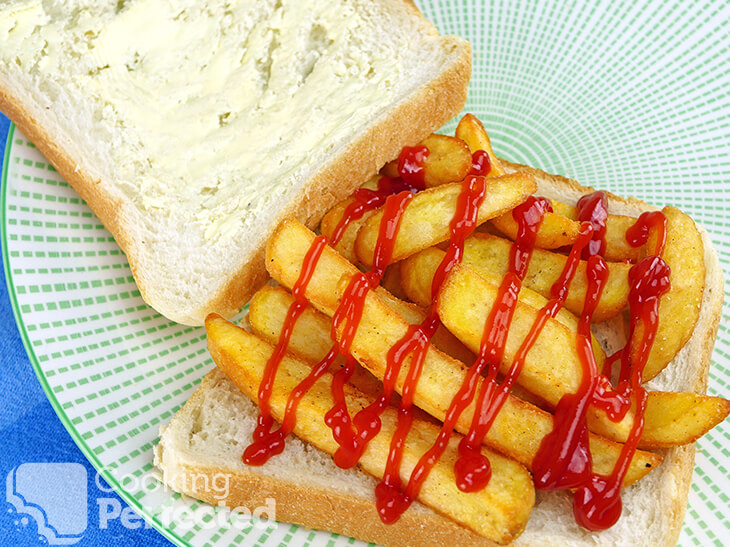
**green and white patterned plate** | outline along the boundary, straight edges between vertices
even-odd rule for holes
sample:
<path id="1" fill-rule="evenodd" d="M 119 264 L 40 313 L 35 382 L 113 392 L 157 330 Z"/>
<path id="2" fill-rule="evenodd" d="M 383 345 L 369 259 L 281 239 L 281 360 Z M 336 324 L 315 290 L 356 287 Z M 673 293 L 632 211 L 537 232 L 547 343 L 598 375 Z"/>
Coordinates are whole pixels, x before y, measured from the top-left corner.
<path id="1" fill-rule="evenodd" d="M 508 158 L 576 178 L 584 183 L 655 203 L 680 206 L 709 230 L 726 271 L 730 262 L 730 233 L 726 212 L 730 190 L 730 6 L 725 2 L 577 2 L 498 1 L 418 2 L 426 15 L 444 32 L 469 38 L 474 46 L 474 69 L 467 109 L 484 120 L 498 153 Z M 120 494 L 177 545 L 205 545 L 214 543 L 281 544 L 351 544 L 353 540 L 287 525 L 221 527 L 211 512 L 194 528 L 166 524 L 165 511 L 183 507 L 204 512 L 204 506 L 165 491 L 153 480 L 152 451 L 159 429 L 185 401 L 212 364 L 206 350 L 203 330 L 176 325 L 156 314 L 140 298 L 125 258 L 101 223 L 19 131 L 11 129 L 5 152 L 1 199 L 4 268 L 19 328 L 40 381 L 58 415 L 85 454 Z M 700 441 L 687 516 L 680 541 L 682 545 L 723 545 L 730 537 L 728 460 L 730 444 L 730 429 L 725 422 Z M 710 375 L 710 393 L 730 398 L 730 301 L 727 297 Z"/>

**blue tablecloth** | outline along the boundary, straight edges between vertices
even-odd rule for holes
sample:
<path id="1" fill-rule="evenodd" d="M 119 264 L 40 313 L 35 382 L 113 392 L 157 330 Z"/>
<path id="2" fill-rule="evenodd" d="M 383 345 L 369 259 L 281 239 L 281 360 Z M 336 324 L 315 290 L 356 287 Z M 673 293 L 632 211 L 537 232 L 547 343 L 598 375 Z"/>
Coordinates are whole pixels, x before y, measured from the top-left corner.
<path id="1" fill-rule="evenodd" d="M 147 546 L 170 545 L 169 541 L 156 531 L 130 515 L 125 503 L 99 479 L 102 490 L 97 485 L 96 472 L 83 455 L 62 425 L 44 394 L 30 364 L 16 326 L 8 294 L 4 273 L 0 273 L 2 280 L 0 284 L 0 323 L 3 328 L 0 337 L 0 440 L 0 478 L 5 486 L 0 517 L 0 545 L 48 545 L 40 540 L 36 524 L 32 518 L 16 513 L 8 499 L 6 477 L 22 464 L 41 462 L 81 463 L 86 469 L 88 517 L 82 539 L 74 544 L 80 546 L 110 545 L 119 546 L 143 545 Z M 0 144 L 4 150 L 9 124 L 8 119 L 0 113 Z M 2 167 L 2 153 L 0 153 L 0 171 Z"/>

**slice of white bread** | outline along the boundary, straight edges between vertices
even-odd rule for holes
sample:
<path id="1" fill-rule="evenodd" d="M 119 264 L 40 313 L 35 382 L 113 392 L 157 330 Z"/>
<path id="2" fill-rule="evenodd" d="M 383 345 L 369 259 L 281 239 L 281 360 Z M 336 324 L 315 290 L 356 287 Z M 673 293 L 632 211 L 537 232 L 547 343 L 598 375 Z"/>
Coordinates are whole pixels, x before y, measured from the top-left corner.
<path id="1" fill-rule="evenodd" d="M 442 37 L 409 0 L 185 0 L 67 1 L 13 0 L 0 5 L 0 109 L 11 118 L 94 210 L 125 252 L 144 300 L 165 316 L 181 323 L 201 324 L 210 311 L 231 317 L 264 281 L 263 244 L 283 217 L 293 215 L 312 227 L 326 211 L 398 154 L 403 146 L 418 142 L 459 112 L 464 103 L 471 69 L 470 44 L 457 37 Z"/>
<path id="2" fill-rule="evenodd" d="M 373 491 L 375 480 L 361 472 L 337 469 L 330 456 L 291 436 L 284 452 L 259 469 L 241 463 L 241 452 L 250 442 L 258 410 L 219 370 L 213 370 L 206 378 L 185 406 L 162 431 L 154 463 L 162 471 L 164 481 L 175 490 L 205 501 L 217 503 L 216 492 L 201 487 L 205 481 L 193 482 L 197 474 L 229 473 L 234 487 L 225 502 L 231 505 L 258 506 L 266 496 L 276 498 L 278 519 L 388 545 L 490 545 L 487 541 L 421 505 L 414 504 L 395 525 L 385 526 L 379 520 L 375 510 Z M 681 529 L 694 461 L 694 445 L 661 451 L 665 461 L 640 481 L 623 491 L 624 510 L 621 519 L 614 527 L 599 533 L 591 533 L 577 525 L 573 516 L 571 495 L 564 492 L 538 493 L 537 502 L 525 531 L 514 545 L 674 545 Z M 700 227 L 705 251 L 706 283 L 699 320 L 690 340 L 667 368 L 648 384 L 651 389 L 705 393 L 711 355 L 721 311 L 723 295 L 723 278 L 716 253 L 705 230 Z M 574 204 L 580 196 L 592 190 L 565 178 L 551 175 L 523 166 L 506 163 L 507 170 L 529 169 L 538 180 L 540 194 Z M 652 207 L 637 200 L 620 198 L 609 194 L 609 212 L 636 216 Z M 604 345 L 616 347 L 622 336 L 608 323 L 595 328 L 596 335 Z"/>

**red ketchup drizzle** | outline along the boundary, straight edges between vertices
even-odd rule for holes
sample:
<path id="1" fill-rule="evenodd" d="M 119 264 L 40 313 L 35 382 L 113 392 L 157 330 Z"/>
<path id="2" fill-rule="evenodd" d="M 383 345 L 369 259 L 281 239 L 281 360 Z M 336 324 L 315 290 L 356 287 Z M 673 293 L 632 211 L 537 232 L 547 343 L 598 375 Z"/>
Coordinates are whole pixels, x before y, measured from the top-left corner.
<path id="1" fill-rule="evenodd" d="M 398 165 L 399 178 L 381 177 L 378 181 L 378 186 L 377 190 L 362 188 L 356 190 L 353 194 L 354 201 L 346 208 L 342 218 L 333 233 L 329 244 L 334 246 L 339 242 L 346 229 L 352 222 L 361 218 L 366 213 L 383 206 L 389 196 L 405 191 L 416 192 L 425 188 L 423 163 L 429 154 L 428 148 L 422 145 L 414 147 L 404 147 L 399 156 Z"/>
<path id="2" fill-rule="evenodd" d="M 356 190 L 353 195 L 354 201 L 348 205 L 339 223 L 335 229 L 329 242 L 333 246 L 337 244 L 340 240 L 347 228 L 353 221 L 358 220 L 366 213 L 383 206 L 387 198 L 392 195 L 397 194 L 403 191 L 414 192 L 424 188 L 407 183 L 401 178 L 381 177 L 378 181 L 378 189 L 374 190 L 365 188 L 361 188 Z"/>
<path id="3" fill-rule="evenodd" d="M 659 256 L 647 257 L 631 269 L 629 274 L 631 326 L 630 343 L 634 336 L 636 321 L 641 320 L 645 326 L 638 350 L 632 357 L 626 347 L 609 358 L 603 372 L 609 376 L 613 363 L 620 359 L 621 369 L 618 392 L 613 390 L 608 379 L 598 373 L 591 345 L 590 322 L 607 278 L 607 265 L 600 255 L 605 249 L 605 239 L 598 240 L 594 237 L 591 245 L 582 251 L 588 258 L 587 267 L 588 289 L 578 328 L 578 349 L 583 371 L 579 389 L 574 393 L 563 396 L 555 409 L 553 430 L 543 441 L 533 462 L 533 474 L 536 487 L 545 490 L 576 488 L 573 506 L 577 523 L 590 530 L 603 530 L 615 524 L 622 512 L 620 489 L 643 430 L 646 393 L 641 384 L 641 376 L 656 333 L 659 299 L 669 288 L 669 269 Z M 585 415 L 589 404 L 605 409 L 610 418 L 617 421 L 623 418 L 630 407 L 632 393 L 636 401 L 635 417 L 630 433 L 612 473 L 607 477 L 593 473 Z M 666 238 L 666 220 L 661 213 L 644 213 L 627 234 L 627 241 L 634 246 L 645 245 L 652 227 L 657 235 L 656 255 L 661 254 Z M 605 195 L 598 193 L 582 198 L 579 207 L 581 219 L 604 230 L 607 216 Z"/>
<path id="4" fill-rule="evenodd" d="M 285 438 L 294 428 L 297 407 L 301 399 L 316 381 L 328 370 L 341 351 L 335 346 L 299 385 L 290 393 L 281 426 L 277 431 L 272 431 L 274 422 L 270 412 L 270 397 L 277 370 L 286 352 L 294 326 L 307 304 L 304 294 L 323 250 L 328 241 L 324 236 L 318 236 L 313 242 L 304 259 L 299 278 L 292 288 L 292 293 L 295 299 L 289 309 L 277 344 L 266 365 L 258 394 L 260 412 L 256 429 L 253 434 L 253 443 L 245 449 L 242 459 L 247 465 L 262 465 L 272 456 L 280 453 L 284 448 Z M 354 193 L 354 201 L 346 209 L 329 242 L 334 245 L 339 241 L 350 223 L 360 218 L 367 212 L 387 204 L 387 199 L 395 194 L 403 194 L 398 200 L 404 209 L 411 194 L 424 187 L 421 165 L 429 153 L 425 146 L 402 150 L 399 164 L 403 165 L 403 173 L 409 174 L 409 182 L 401 178 L 380 177 L 377 190 L 359 189 Z M 388 232 L 388 219 L 384 218 L 385 229 L 381 225 L 381 234 L 385 243 L 379 241 L 376 250 L 376 270 L 381 278 L 390 258 L 395 235 Z M 345 350 L 347 356 L 346 365 L 333 380 L 333 390 L 339 394 L 343 392 L 342 387 L 350 377 L 357 362 Z M 377 284 L 380 278 L 376 280 L 371 277 L 372 283 Z M 388 251 L 388 241 L 391 247 Z"/>
<path id="5" fill-rule="evenodd" d="M 539 311 L 536 319 L 517 352 L 510 368 L 502 383 L 497 385 L 496 381 L 499 363 L 490 363 L 489 372 L 482 384 L 476 404 L 476 409 L 469 432 L 460 443 L 460 453 L 464 463 L 460 465 L 461 459 L 457 463 L 457 483 L 460 489 L 467 491 L 474 491 L 486 486 L 486 482 L 482 484 L 470 477 L 469 473 L 478 474 L 478 469 L 471 469 L 472 462 L 476 463 L 474 458 L 488 433 L 512 388 L 522 371 L 527 355 L 536 342 L 548 319 L 554 318 L 563 306 L 568 293 L 568 287 L 576 273 L 580 260 L 581 253 L 591 240 L 593 232 L 590 224 L 583 223 L 578 238 L 570 253 L 560 276 L 551 289 L 551 300 Z M 505 336 L 500 353 L 502 353 L 506 340 Z M 471 487 L 463 489 L 462 485 Z M 480 360 L 484 354 L 480 352 Z M 483 343 L 483 349 L 488 345 Z M 532 240 L 534 245 L 534 235 Z M 460 473 L 464 474 L 461 478 Z"/>
<path id="6" fill-rule="evenodd" d="M 590 326 L 592 317 L 608 277 L 607 262 L 598 254 L 605 250 L 605 221 L 607 217 L 605 194 L 599 192 L 583 197 L 579 203 L 579 214 L 583 223 L 582 228 L 587 224 L 591 226 L 593 234 L 588 244 L 582 251 L 583 256 L 587 256 L 587 287 L 583 310 L 578 323 L 577 336 L 577 348 L 582 370 L 580 383 L 576 392 L 564 395 L 555 408 L 553 429 L 543 440 L 533 461 L 533 479 L 537 489 L 552 490 L 577 488 L 579 493 L 584 493 L 587 485 L 595 484 L 590 451 L 586 415 L 588 407 L 594 400 L 594 395 L 599 384 L 606 385 L 599 376 L 591 342 Z M 596 519 L 586 518 L 584 496 L 577 494 L 574 498 L 574 512 L 580 524 L 592 530 L 600 529 Z M 567 287 L 556 283 L 552 288 L 553 293 Z M 604 233 L 597 239 L 596 228 Z"/>
<path id="7" fill-rule="evenodd" d="M 592 474 L 592 464 L 588 441 L 588 433 L 585 416 L 598 381 L 597 368 L 591 342 L 590 322 L 608 276 L 607 265 L 601 256 L 593 255 L 588 259 L 586 271 L 588 282 L 583 311 L 578 323 L 577 348 L 582 367 L 581 381 L 577 391 L 563 396 L 555 409 L 553 430 L 543 440 L 533 461 L 533 479 L 537 488 L 547 490 L 578 488 L 590 481 Z"/>
<path id="8" fill-rule="evenodd" d="M 472 166 L 469 175 L 479 175 L 484 176 L 488 175 L 491 170 L 491 161 L 487 152 L 483 150 L 478 150 L 472 154 Z"/>
<path id="9" fill-rule="evenodd" d="M 429 154 L 429 149 L 423 145 L 418 145 L 413 147 L 404 147 L 399 155 L 398 166 L 398 171 L 401 179 L 407 183 L 422 189 L 425 185 L 424 178 L 425 173 L 423 165 Z"/>
<path id="10" fill-rule="evenodd" d="M 612 473 L 606 477 L 594 473 L 589 483 L 581 486 L 576 492 L 574 499 L 574 513 L 579 524 L 591 530 L 603 530 L 615 524 L 621 514 L 622 504 L 620 494 L 621 486 L 643 431 L 647 396 L 646 391 L 641 384 L 643 371 L 656 335 L 658 320 L 658 308 L 661 297 L 670 289 L 669 275 L 671 270 L 660 256 L 649 256 L 633 266 L 629 273 L 630 290 L 629 301 L 631 318 L 630 341 L 634 338 L 636 325 L 639 320 L 644 326 L 642 337 L 638 344 L 639 350 L 632 356 L 625 348 L 622 355 L 619 389 L 627 395 L 633 394 L 636 401 L 635 415 L 631 430 Z"/>
<path id="11" fill-rule="evenodd" d="M 308 304 L 305 295 L 306 288 L 313 274 L 319 258 L 327 242 L 325 236 L 318 236 L 314 240 L 305 256 L 301 272 L 292 289 L 294 300 L 290 306 L 276 346 L 265 367 L 263 375 L 258 392 L 258 402 L 260 411 L 257 425 L 253 434 L 254 442 L 245 449 L 242 459 L 247 465 L 263 465 L 270 457 L 283 451 L 285 438 L 293 428 L 293 417 L 286 421 L 277 431 L 272 431 L 274 421 L 270 411 L 270 398 L 276 373 L 286 351 L 295 323 Z M 295 396 L 293 391 L 286 407 L 293 406 L 292 415 L 295 415 L 298 401 L 303 394 Z M 285 427 L 291 427 L 286 431 Z"/>
<path id="12" fill-rule="evenodd" d="M 345 366 L 334 375 L 332 386 L 334 406 L 325 416 L 325 422 L 333 431 L 333 435 L 340 446 L 334 455 L 335 464 L 344 468 L 352 467 L 358 462 L 368 443 L 379 432 L 381 424 L 379 416 L 390 402 L 395 384 L 395 377 L 390 382 L 386 375 L 383 382 L 384 388 L 378 399 L 360 411 L 351 419 L 346 405 L 343 387 L 352 374 L 357 363 L 350 355 L 350 349 L 359 325 L 366 297 L 370 289 L 377 285 L 390 261 L 402 215 L 413 194 L 405 191 L 387 198 L 375 250 L 373 270 L 367 273 L 358 273 L 353 276 L 343 294 L 332 321 L 332 339 L 337 340 L 337 332 L 342 330 L 338 344 L 340 353 L 348 356 Z"/>
<path id="13" fill-rule="evenodd" d="M 597 255 L 603 256 L 606 248 L 606 222 L 608 217 L 607 206 L 607 198 L 605 193 L 601 191 L 597 191 L 580 198 L 577 204 L 578 216 L 578 220 L 582 222 L 589 222 L 593 228 L 593 236 L 587 247 L 583 251 L 583 258 L 587 260 L 590 256 Z"/>
<path id="14" fill-rule="evenodd" d="M 487 415 L 488 402 L 491 398 L 499 366 L 503 356 L 508 331 L 517 302 L 522 283 L 527 271 L 539 228 L 545 213 L 552 210 L 550 202 L 544 198 L 529 197 L 525 202 L 513 209 L 513 217 L 518 224 L 518 235 L 510 251 L 509 269 L 498 291 L 498 295 L 486 323 L 480 347 L 480 353 L 476 362 L 469 370 L 457 398 L 468 403 L 473 399 L 476 386 L 476 380 L 483 370 L 488 366 L 488 374 L 482 384 L 477 400 L 475 413 L 469 433 L 461 441 L 459 447 L 460 456 L 456 463 L 455 470 L 457 485 L 460 490 L 467 492 L 477 491 L 485 487 L 491 478 L 491 470 L 488 461 L 481 452 L 481 441 L 486 434 L 491 420 Z M 465 406 L 455 416 L 457 421 Z M 461 399 L 463 389 L 465 398 Z"/>
<path id="15" fill-rule="evenodd" d="M 647 243 L 651 231 L 657 234 L 656 246 L 653 254 L 656 256 L 662 256 L 666 242 L 666 218 L 663 213 L 656 211 L 642 213 L 636 223 L 627 231 L 626 236 L 627 242 L 634 247 L 639 247 Z"/>
<path id="16" fill-rule="evenodd" d="M 400 370 L 407 356 L 411 355 L 410 365 L 401 392 L 402 397 L 398 415 L 398 425 L 392 439 L 383 479 L 376 487 L 376 505 L 381 518 L 385 523 L 395 522 L 418 495 L 424 479 L 438 458 L 418 476 L 415 469 L 405 491 L 401 492 L 400 468 L 404 444 L 412 424 L 412 411 L 413 399 L 431 339 L 440 325 L 435 306 L 433 303 L 427 316 L 420 325 L 412 325 L 402 339 L 392 347 L 388 354 L 388 362 L 384 379 L 384 387 L 387 379 L 387 390 L 391 394 Z M 462 260 L 465 240 L 477 226 L 478 211 L 486 192 L 486 184 L 483 176 L 467 176 L 462 185 L 455 213 L 450 223 L 450 243 L 446 254 L 436 270 L 432 283 L 432 301 L 436 298 L 439 290 L 449 272 Z"/>

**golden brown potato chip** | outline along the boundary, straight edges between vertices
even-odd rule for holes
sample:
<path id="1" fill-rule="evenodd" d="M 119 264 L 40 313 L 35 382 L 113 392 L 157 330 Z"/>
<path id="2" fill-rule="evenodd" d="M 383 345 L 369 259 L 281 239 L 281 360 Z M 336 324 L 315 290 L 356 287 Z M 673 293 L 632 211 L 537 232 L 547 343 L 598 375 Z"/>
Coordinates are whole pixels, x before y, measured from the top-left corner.
<path id="1" fill-rule="evenodd" d="M 523 387 L 541 397 L 554 407 L 565 393 L 573 393 L 578 390 L 583 372 L 577 348 L 576 334 L 570 328 L 553 319 L 548 319 L 527 356 L 517 381 Z M 475 353 L 479 352 L 486 323 L 498 296 L 498 286 L 487 281 L 469 266 L 459 265 L 454 267 L 444 282 L 438 297 L 437 310 L 444 325 Z M 539 310 L 518 300 L 513 314 L 499 372 L 507 373 L 517 352 L 536 320 Z"/>
<path id="2" fill-rule="evenodd" d="M 694 442 L 726 418 L 730 412 L 730 401 L 717 397 L 685 393 L 650 391 L 648 395 L 644 418 L 644 428 L 638 446 L 643 449 L 657 449 L 688 444 Z M 606 428 L 602 419 L 596 419 L 598 412 L 588 413 L 589 428 L 597 433 L 617 442 L 625 442 L 631 428 L 631 421 L 624 420 L 616 427 Z"/>
<path id="3" fill-rule="evenodd" d="M 552 430 L 552 415 L 510 395 L 484 441 L 490 446 L 530 467 L 543 438 Z M 410 323 L 385 303 L 377 290 L 366 298 L 362 322 L 353 342 L 353 352 L 360 362 L 377 377 L 382 378 L 385 372 L 388 350 L 406 333 Z M 421 377 L 415 392 L 415 404 L 436 418 L 442 420 L 466 373 L 466 365 L 432 347 L 427 352 Z M 266 263 L 271 276 L 284 286 L 291 287 L 297 280 L 306 254 L 316 235 L 296 220 L 286 220 L 280 224 L 268 244 Z M 358 270 L 330 248 L 325 248 L 305 292 L 306 296 L 312 305 L 330 315 L 336 310 L 342 285 Z M 621 445 L 592 434 L 590 443 L 595 472 L 610 474 L 621 450 Z M 634 455 L 623 485 L 631 484 L 644 476 L 662 460 L 660 456 L 640 451 Z M 465 434 L 469 429 L 474 410 L 472 404 L 459 419 L 456 429 Z M 396 389 L 400 393 L 407 370 L 407 362 L 398 378 Z"/>
<path id="4" fill-rule="evenodd" d="M 295 324 L 286 351 L 295 357 L 312 366 L 318 365 L 332 349 L 333 343 L 330 336 L 331 330 L 331 318 L 307 305 Z M 283 287 L 265 286 L 255 294 L 250 304 L 248 317 L 253 333 L 273 345 L 277 344 L 290 306 L 295 298 Z M 372 397 L 379 397 L 382 391 L 382 382 L 366 369 L 359 365 L 354 370 L 348 382 L 362 392 Z M 454 345 L 458 345 L 459 351 L 472 355 L 446 328 L 440 327 L 432 340 L 436 347 L 454 350 Z M 413 415 L 421 420 L 438 423 L 433 417 L 416 407 Z M 332 367 L 332 373 L 345 365 L 345 360 L 343 356 L 337 356 Z M 400 395 L 394 392 L 390 405 L 397 407 L 400 403 Z M 419 323 L 424 317 L 419 312 L 412 318 L 414 323 Z M 396 302 L 403 303 L 391 297 L 391 305 L 397 306 Z M 406 311 L 408 307 L 400 306 L 401 311 Z M 382 297 L 388 294 L 383 291 L 379 291 Z"/>
<path id="5" fill-rule="evenodd" d="M 580 224 L 578 220 L 577 208 L 551 199 L 553 213 L 547 213 L 539 230 L 536 246 L 542 249 L 557 249 L 564 246 L 572 245 L 575 241 Z M 626 233 L 629 228 L 634 225 L 637 219 L 626 216 L 609 214 L 606 223 L 606 230 L 605 237 L 606 247 L 603 256 L 609 262 L 635 262 L 641 257 L 641 249 L 631 246 L 626 239 Z M 514 240 L 517 233 L 517 224 L 509 213 L 489 222 L 496 227 L 501 234 Z"/>
<path id="6" fill-rule="evenodd" d="M 427 188 L 451 182 L 462 181 L 472 168 L 472 156 L 466 143 L 457 138 L 445 135 L 433 134 L 420 143 L 429 149 L 429 153 L 423 164 L 424 174 L 424 181 Z"/>
<path id="7" fill-rule="evenodd" d="M 558 249 L 562 247 L 573 245 L 578 237 L 580 227 L 580 223 L 569 219 L 555 213 L 547 212 L 544 216 L 541 224 L 538 230 L 535 242 L 536 248 L 543 249 Z M 496 217 L 489 222 L 505 236 L 513 240 L 517 237 L 518 229 L 518 224 L 513 217 L 512 210 Z"/>
<path id="8" fill-rule="evenodd" d="M 431 286 L 434 274 L 446 252 L 433 247 L 419 252 L 401 262 L 402 285 L 408 297 L 415 302 L 422 305 L 430 300 Z M 467 238 L 463 263 L 472 266 L 483 277 L 493 285 L 500 285 L 503 273 L 493 272 L 488 268 L 475 266 L 473 259 L 468 250 L 471 246 Z M 524 284 L 520 292 L 519 297 L 520 301 L 536 309 L 544 307 L 548 302 L 547 298 L 529 288 Z M 555 317 L 557 321 L 566 326 L 573 332 L 577 332 L 578 320 L 574 315 L 565 309 L 561 309 Z M 596 339 L 592 336 L 592 343 L 597 363 L 600 369 L 605 360 L 605 353 Z M 484 234 L 473 234 L 479 237 Z"/>
<path id="9" fill-rule="evenodd" d="M 354 249 L 356 237 L 360 227 L 374 211 L 367 211 L 358 219 L 351 220 L 337 243 L 333 246 L 337 251 L 351 262 L 357 263 L 357 258 Z M 355 202 L 355 198 L 349 198 L 337 204 L 325 214 L 320 223 L 320 232 L 327 237 L 331 244 L 333 236 L 343 218 L 348 207 Z M 367 189 L 374 190 L 378 188 L 378 181 L 380 177 L 373 177 L 360 187 Z"/>
<path id="10" fill-rule="evenodd" d="M 555 320 L 549 319 L 529 353 L 517 382 L 524 388 L 545 400 L 553 408 L 564 394 L 577 392 L 582 373 L 582 366 L 577 355 L 575 334 L 567 325 L 561 325 Z M 442 287 L 438 302 L 439 315 L 445 326 L 473 351 L 478 353 L 485 323 L 497 295 L 497 285 L 488 282 L 468 266 L 462 265 L 454 268 Z M 683 421 L 675 420 L 674 427 L 668 427 L 659 420 L 651 421 L 663 413 L 653 405 L 662 405 L 667 408 L 676 403 L 680 408 L 688 408 L 686 394 L 653 392 L 647 403 L 647 418 L 639 447 L 650 448 L 683 445 L 693 441 L 716 425 L 725 408 L 723 399 L 703 402 L 703 406 L 695 411 L 694 420 L 690 422 L 689 415 Z M 500 372 L 506 374 L 519 347 L 529 331 L 537 315 L 537 309 L 519 301 L 510 326 Z M 613 422 L 601 409 L 590 406 L 587 415 L 589 429 L 614 441 L 625 442 L 633 421 L 633 412 L 629 411 L 621 421 Z M 667 410 L 676 416 L 678 412 Z"/>
<path id="11" fill-rule="evenodd" d="M 482 275 L 492 279 L 496 278 L 498 285 L 508 269 L 511 241 L 484 233 L 476 233 L 466 239 L 464 251 L 463 263 L 469 265 Z M 551 298 L 551 288 L 561 275 L 567 260 L 567 256 L 540 249 L 534 249 L 523 285 L 547 298 Z M 626 307 L 629 289 L 628 282 L 628 272 L 632 265 L 621 263 L 608 263 L 609 276 L 593 317 L 594 321 L 600 322 L 615 316 Z M 435 271 L 434 262 L 437 257 L 421 257 L 423 253 L 436 254 L 432 251 L 424 250 L 403 261 L 401 267 L 403 275 L 409 278 L 403 281 L 407 297 L 422 305 L 426 294 L 423 290 L 428 282 L 427 278 L 414 286 L 414 278 L 421 276 L 432 276 Z M 586 263 L 582 260 L 571 283 L 565 305 L 566 309 L 577 315 L 582 313 L 587 288 Z"/>
<path id="12" fill-rule="evenodd" d="M 698 319 L 704 289 L 705 277 L 704 248 L 701 237 L 693 220 L 675 207 L 665 207 L 662 211 L 667 219 L 666 243 L 662 257 L 671 270 L 669 291 L 661 297 L 658 314 L 659 319 L 656 335 L 643 374 L 643 382 L 653 378 L 663 370 L 690 338 Z M 633 341 L 639 341 L 644 328 L 643 320 L 638 320 Z M 652 249 L 656 247 L 655 234 L 649 236 L 647 248 Z"/>
<path id="13" fill-rule="evenodd" d="M 523 466 L 486 448 L 481 453 L 489 459 L 492 475 L 489 484 L 479 492 L 465 493 L 458 489 L 454 476 L 454 465 L 459 456 L 458 449 L 460 437 L 454 434 L 441 458 L 434 466 L 423 485 L 417 500 L 483 536 L 501 544 L 508 543 L 518 536 L 525 527 L 534 503 L 535 495 L 531 477 Z M 212 313 L 206 320 L 209 348 L 214 360 L 230 379 L 252 400 L 257 401 L 258 391 L 266 364 L 273 351 L 271 345 Z M 333 455 L 339 447 L 324 419 L 325 415 L 334 405 L 331 389 L 332 376 L 326 372 L 302 398 L 297 409 L 294 434 L 316 447 Z M 381 430 L 369 443 L 358 464 L 365 472 L 382 479 L 398 420 L 396 408 L 388 408 L 381 414 Z M 290 392 L 311 372 L 310 367 L 287 355 L 282 361 L 274 382 L 270 402 L 273 417 L 278 421 L 282 420 Z M 415 420 L 405 442 L 401 467 L 401 479 L 406 483 L 419 458 L 432 447 L 440 429 L 432 424 Z M 366 407 L 375 400 L 349 386 L 345 386 L 346 404 L 351 415 Z"/>
<path id="14" fill-rule="evenodd" d="M 418 144 L 428 147 L 429 152 L 422 165 L 425 187 L 432 187 L 451 182 L 462 181 L 470 171 L 472 166 L 472 155 L 466 143 L 459 139 L 451 136 L 436 134 L 432 134 Z M 395 178 L 400 176 L 398 169 L 399 160 L 397 159 L 388 163 L 381 169 L 380 174 L 391 178 Z"/>
<path id="15" fill-rule="evenodd" d="M 396 262 L 420 250 L 450 239 L 450 223 L 456 211 L 458 198 L 462 191 L 462 183 L 450 183 L 416 193 L 403 214 L 393 250 L 392 261 Z M 477 220 L 479 224 L 512 208 L 521 203 L 536 190 L 536 183 L 530 175 L 520 173 L 486 180 L 486 193 L 478 212 Z M 361 263 L 367 266 L 372 266 L 374 249 L 379 235 L 383 211 L 379 210 L 362 225 L 358 234 L 355 247 L 356 254 Z"/>
<path id="16" fill-rule="evenodd" d="M 498 177 L 506 174 L 501 162 L 494 152 L 491 143 L 489 136 L 480 120 L 472 114 L 467 114 L 460 120 L 455 132 L 455 136 L 465 142 L 468 146 L 472 154 L 480 150 L 487 152 L 490 160 L 491 168 L 486 176 L 491 177 Z"/>

